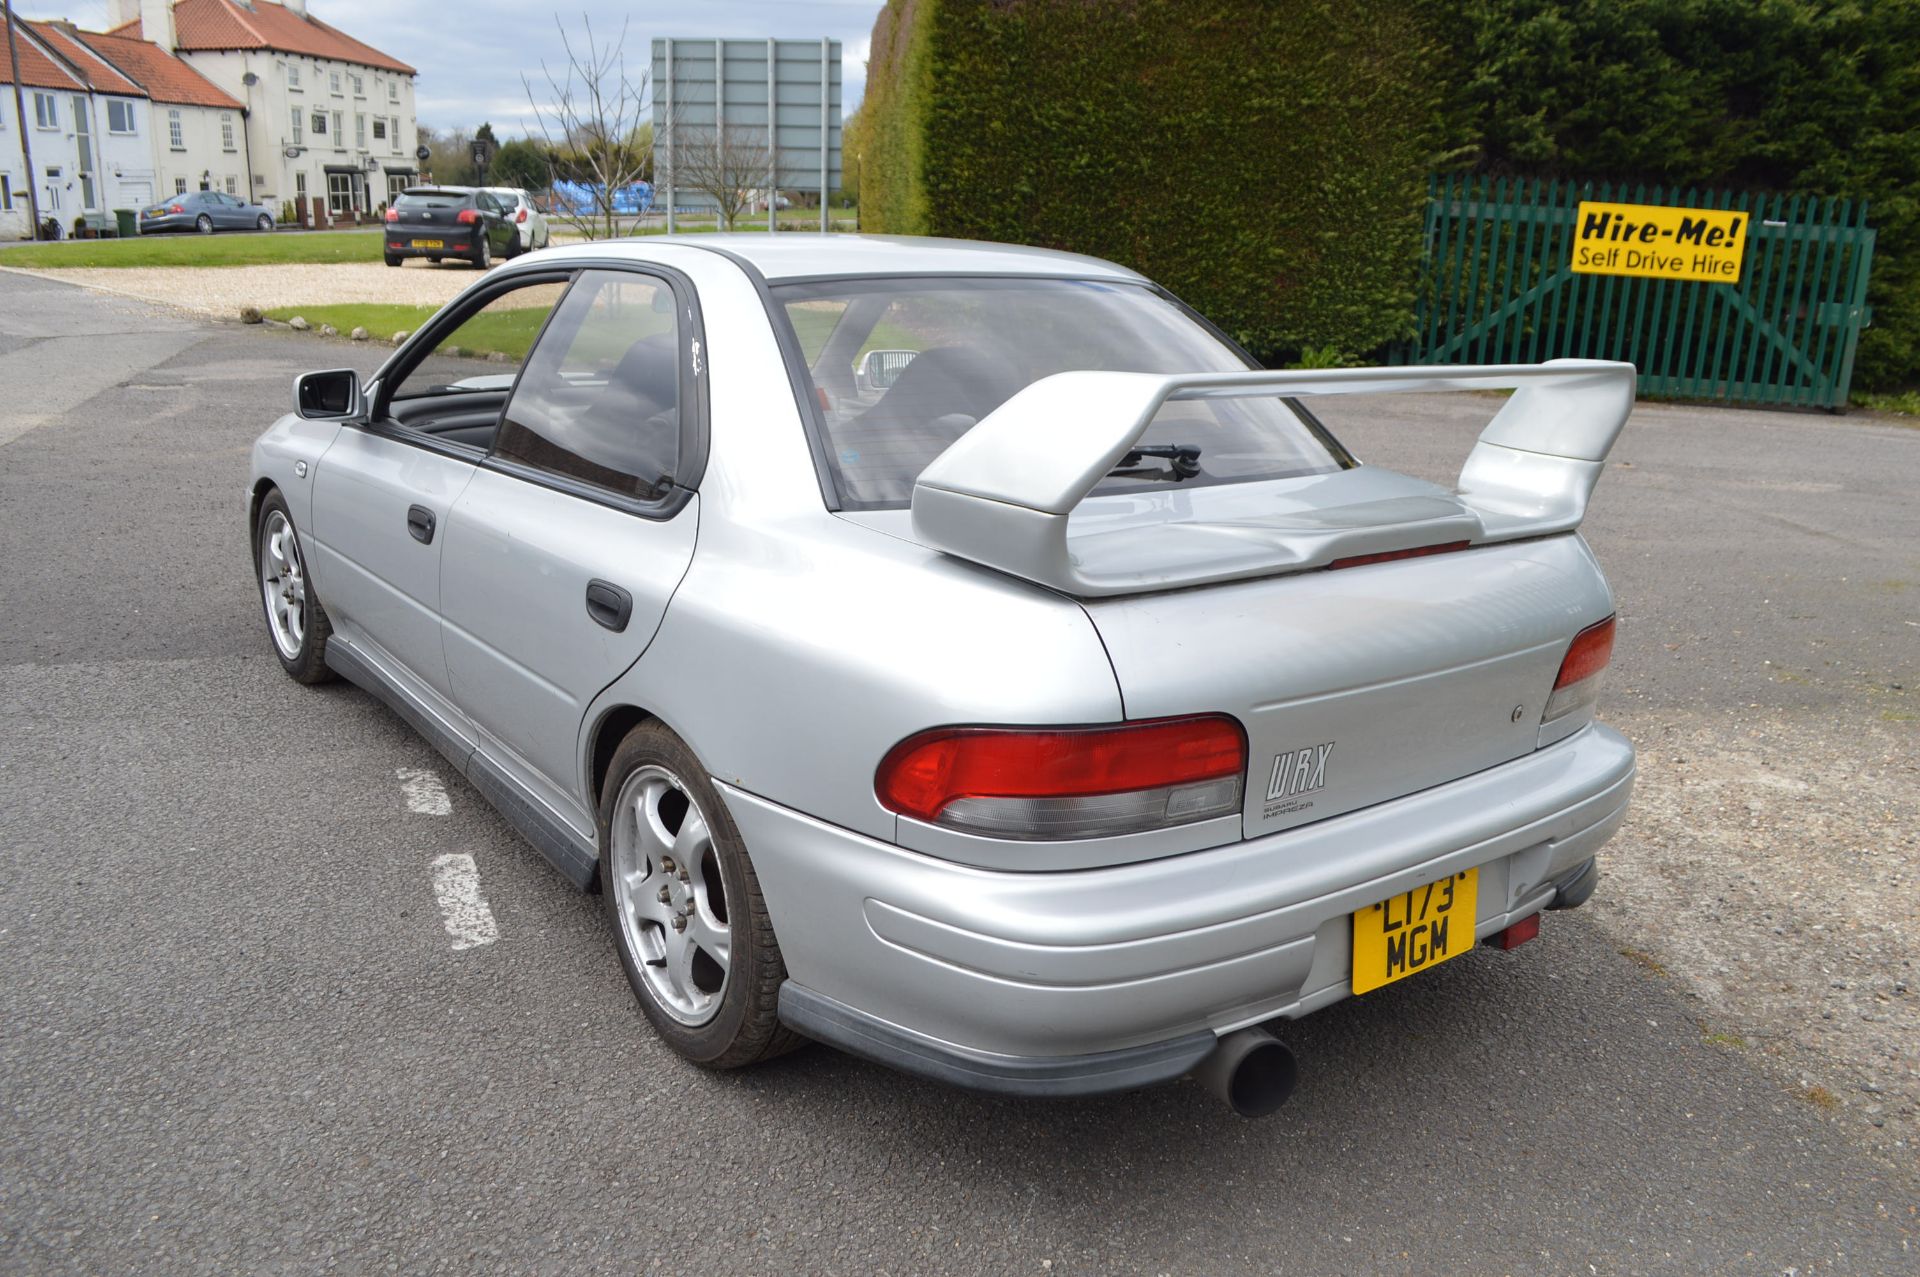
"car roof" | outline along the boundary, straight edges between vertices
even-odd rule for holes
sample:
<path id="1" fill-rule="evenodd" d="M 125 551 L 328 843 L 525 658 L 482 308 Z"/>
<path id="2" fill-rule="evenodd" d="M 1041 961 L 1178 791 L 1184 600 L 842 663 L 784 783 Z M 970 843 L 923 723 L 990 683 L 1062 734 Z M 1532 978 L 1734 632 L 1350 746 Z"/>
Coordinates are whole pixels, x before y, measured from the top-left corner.
<path id="1" fill-rule="evenodd" d="M 724 251 L 745 261 L 771 282 L 803 278 L 939 275 L 1021 275 L 1138 280 L 1144 277 L 1119 265 L 1089 256 L 1018 245 L 924 237 L 802 233 L 790 234 L 734 233 L 655 237 L 621 243 L 603 241 L 557 248 L 556 254 L 631 255 L 645 261 L 650 245 L 670 244 Z"/>

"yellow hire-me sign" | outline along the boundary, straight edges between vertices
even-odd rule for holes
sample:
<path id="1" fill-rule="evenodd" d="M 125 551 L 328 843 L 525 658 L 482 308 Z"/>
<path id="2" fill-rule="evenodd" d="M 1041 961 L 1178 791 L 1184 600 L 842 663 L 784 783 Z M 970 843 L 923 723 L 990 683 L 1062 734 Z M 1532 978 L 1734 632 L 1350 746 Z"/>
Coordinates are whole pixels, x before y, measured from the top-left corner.
<path id="1" fill-rule="evenodd" d="M 1739 211 L 1593 202 L 1579 203 L 1571 268 L 1576 273 L 1619 275 L 1732 284 L 1739 281 L 1747 241 L 1748 213 Z"/>

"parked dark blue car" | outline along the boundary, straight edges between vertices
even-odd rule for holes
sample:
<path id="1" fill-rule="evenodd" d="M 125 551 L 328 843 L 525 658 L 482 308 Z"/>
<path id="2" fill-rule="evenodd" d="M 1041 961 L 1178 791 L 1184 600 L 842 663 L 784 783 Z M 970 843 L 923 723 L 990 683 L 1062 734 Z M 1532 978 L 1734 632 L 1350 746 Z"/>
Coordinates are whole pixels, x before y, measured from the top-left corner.
<path id="1" fill-rule="evenodd" d="M 269 231 L 274 228 L 274 217 L 263 205 L 247 203 L 236 196 L 209 190 L 201 190 L 176 195 L 141 211 L 139 229 L 142 234 L 179 230 L 210 234 L 218 230 L 252 230 Z"/>

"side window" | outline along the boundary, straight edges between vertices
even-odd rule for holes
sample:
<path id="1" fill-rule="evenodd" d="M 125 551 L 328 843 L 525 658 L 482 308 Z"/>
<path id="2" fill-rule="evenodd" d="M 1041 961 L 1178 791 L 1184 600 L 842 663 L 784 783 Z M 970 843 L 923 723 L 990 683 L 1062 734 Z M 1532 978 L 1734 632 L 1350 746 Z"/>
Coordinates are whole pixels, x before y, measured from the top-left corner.
<path id="1" fill-rule="evenodd" d="M 495 444 L 495 455 L 632 496 L 662 497 L 680 462 L 680 350 L 673 291 L 662 279 L 623 272 L 584 271 L 562 303 L 509 402 Z"/>
<path id="2" fill-rule="evenodd" d="M 511 386 L 545 320 L 567 289 L 566 281 L 550 281 L 532 284 L 498 295 L 444 336 L 392 391 L 391 398 L 397 404 L 409 399 L 454 393 L 491 391 L 502 394 Z"/>

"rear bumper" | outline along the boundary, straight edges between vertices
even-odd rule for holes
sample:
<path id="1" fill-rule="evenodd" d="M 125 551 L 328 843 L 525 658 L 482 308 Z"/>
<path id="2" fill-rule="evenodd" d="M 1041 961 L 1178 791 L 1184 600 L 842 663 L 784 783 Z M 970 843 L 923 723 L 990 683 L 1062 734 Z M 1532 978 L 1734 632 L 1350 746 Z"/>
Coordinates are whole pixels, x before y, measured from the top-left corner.
<path id="1" fill-rule="evenodd" d="M 1596 725 L 1527 757 L 1424 792 L 1280 834 L 1155 861 L 1073 872 L 1012 873 L 960 866 L 851 833 L 723 785 L 727 803 L 750 849 L 794 987 L 782 994 L 782 1013 L 794 1027 L 885 1062 L 967 1085 L 1032 1094 L 1122 1089 L 1186 1071 L 1214 1036 L 1272 1018 L 1300 1016 L 1350 995 L 1352 912 L 1469 866 L 1481 869 L 1476 935 L 1485 937 L 1555 901 L 1623 820 L 1634 777 L 1633 747 L 1617 733 Z M 994 1078 L 1052 1078 L 1049 1086 L 993 1085 Z"/>
<path id="2" fill-rule="evenodd" d="M 385 255 L 396 257 L 477 258 L 479 254 L 478 241 L 470 235 L 456 236 L 423 232 L 416 234 L 387 231 L 383 241 Z M 417 248 L 412 245 L 415 240 L 437 239 L 445 245 L 440 248 Z"/>

